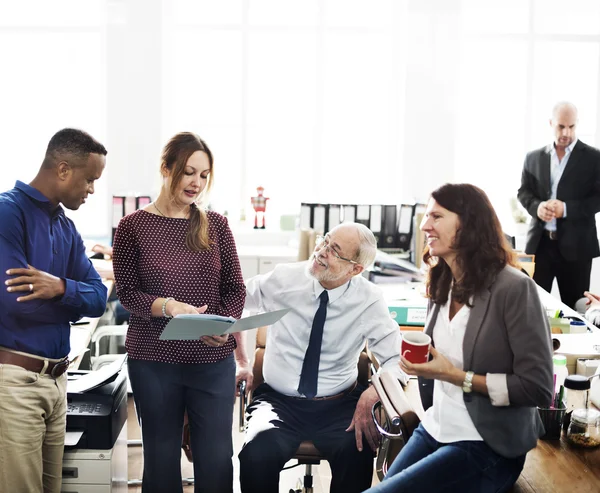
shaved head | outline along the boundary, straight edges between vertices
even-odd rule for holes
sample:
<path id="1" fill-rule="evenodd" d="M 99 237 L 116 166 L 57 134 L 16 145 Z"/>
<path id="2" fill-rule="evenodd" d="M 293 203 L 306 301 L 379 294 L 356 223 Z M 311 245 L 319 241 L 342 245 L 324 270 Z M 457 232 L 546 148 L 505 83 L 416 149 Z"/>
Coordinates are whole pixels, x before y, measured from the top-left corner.
<path id="1" fill-rule="evenodd" d="M 558 115 L 565 112 L 573 114 L 577 120 L 578 112 L 577 107 L 573 103 L 566 101 L 562 101 L 555 104 L 552 110 L 552 119 L 557 119 Z"/>

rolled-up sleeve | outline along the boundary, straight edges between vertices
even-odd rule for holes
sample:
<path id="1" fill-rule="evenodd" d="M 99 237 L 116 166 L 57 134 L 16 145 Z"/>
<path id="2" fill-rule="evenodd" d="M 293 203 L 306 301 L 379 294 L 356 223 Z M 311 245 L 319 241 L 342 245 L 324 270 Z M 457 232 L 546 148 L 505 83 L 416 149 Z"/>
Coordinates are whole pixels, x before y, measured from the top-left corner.
<path id="1" fill-rule="evenodd" d="M 492 405 L 500 407 L 503 406 L 509 406 L 510 402 L 507 381 L 507 374 L 496 374 L 488 373 L 486 376 L 486 384 L 488 392 Z"/>

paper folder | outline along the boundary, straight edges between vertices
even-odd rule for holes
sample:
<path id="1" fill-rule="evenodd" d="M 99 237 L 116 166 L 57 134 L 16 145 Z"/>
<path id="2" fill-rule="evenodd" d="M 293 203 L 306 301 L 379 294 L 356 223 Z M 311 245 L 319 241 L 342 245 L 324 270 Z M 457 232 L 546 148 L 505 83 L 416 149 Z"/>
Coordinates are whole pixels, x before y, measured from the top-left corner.
<path id="1" fill-rule="evenodd" d="M 159 338 L 161 340 L 196 340 L 203 336 L 228 334 L 265 326 L 272 325 L 284 316 L 290 309 L 283 309 L 243 318 L 237 320 L 231 317 L 223 317 L 214 315 L 198 314 L 185 314 L 174 317 L 166 326 Z"/>

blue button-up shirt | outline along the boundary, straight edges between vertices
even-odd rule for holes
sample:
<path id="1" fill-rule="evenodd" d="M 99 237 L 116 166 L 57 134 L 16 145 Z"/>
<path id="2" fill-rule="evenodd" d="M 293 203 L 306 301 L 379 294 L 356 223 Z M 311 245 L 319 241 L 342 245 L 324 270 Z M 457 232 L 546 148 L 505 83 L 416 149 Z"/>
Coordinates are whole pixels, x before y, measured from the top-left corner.
<path id="1" fill-rule="evenodd" d="M 0 194 L 0 278 L 2 282 L 0 289 L 0 346 L 49 358 L 61 358 L 67 355 L 70 349 L 70 323 L 84 316 L 97 317 L 102 315 L 106 307 L 107 290 L 86 254 L 83 242 L 72 221 L 66 217 L 61 206 L 53 208 L 48 199 L 36 189 L 18 180 L 14 189 Z M 27 268 L 28 264 L 37 269 L 59 277 L 65 281 L 65 292 L 62 297 L 53 299 L 39 299 L 17 302 L 17 298 L 27 293 L 21 291 L 7 292 L 5 283 L 7 279 L 16 277 L 5 274 L 9 268 Z"/>

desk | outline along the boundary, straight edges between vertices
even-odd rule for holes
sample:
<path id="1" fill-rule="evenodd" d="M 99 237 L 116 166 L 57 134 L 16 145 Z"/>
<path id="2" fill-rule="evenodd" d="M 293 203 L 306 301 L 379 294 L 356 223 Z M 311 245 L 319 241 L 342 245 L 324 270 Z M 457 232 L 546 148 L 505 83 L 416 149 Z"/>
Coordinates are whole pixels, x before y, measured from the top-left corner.
<path id="1" fill-rule="evenodd" d="M 70 341 L 71 351 L 69 355 L 71 362 L 69 369 L 74 370 L 78 369 L 86 350 L 90 343 L 92 335 L 96 329 L 100 318 L 92 318 L 84 317 L 78 322 L 84 322 L 81 324 L 71 326 L 70 335 Z M 109 280 L 103 280 L 103 284 L 107 287 L 107 292 L 110 296 L 115 281 Z"/>
<path id="2" fill-rule="evenodd" d="M 538 440 L 537 447 L 528 453 L 524 468 L 517 482 L 511 491 L 515 493 L 527 492 L 546 493 L 558 492 L 587 493 L 600 491 L 600 447 L 595 449 L 585 449 L 569 446 L 563 439 L 554 441 L 546 441 Z M 424 412 L 420 399 L 417 380 L 411 379 L 405 391 L 408 399 L 418 416 L 422 418 Z"/>
<path id="3" fill-rule="evenodd" d="M 538 286 L 538 291 L 542 304 L 550 311 L 562 310 L 565 316 L 576 318 L 585 322 L 589 332 L 582 334 L 552 334 L 552 338 L 560 341 L 561 345 L 555 354 L 564 354 L 567 358 L 567 367 L 570 374 L 575 373 L 576 369 L 577 358 L 600 358 L 600 330 L 575 311 Z M 382 290 L 389 306 L 395 306 L 397 300 L 408 301 L 410 306 L 426 308 L 427 300 L 424 296 L 424 286 L 420 283 L 405 283 L 401 284 L 386 284 L 378 285 Z M 422 326 L 400 326 L 400 331 L 411 330 L 423 330 Z"/>

